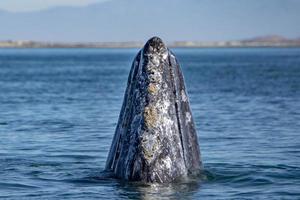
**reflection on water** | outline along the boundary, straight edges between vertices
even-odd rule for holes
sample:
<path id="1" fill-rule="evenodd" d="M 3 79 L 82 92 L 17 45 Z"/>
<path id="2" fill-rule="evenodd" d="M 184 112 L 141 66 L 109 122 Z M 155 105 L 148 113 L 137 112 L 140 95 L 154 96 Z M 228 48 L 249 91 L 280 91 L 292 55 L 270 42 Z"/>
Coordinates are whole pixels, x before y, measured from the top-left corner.
<path id="1" fill-rule="evenodd" d="M 144 184 L 136 182 L 125 182 L 119 181 L 118 189 L 118 195 L 121 197 L 125 197 L 131 199 L 155 200 L 172 199 L 193 199 L 193 195 L 200 190 L 205 175 L 201 176 L 203 177 L 199 177 L 192 179 L 186 180 L 182 180 L 175 183 L 167 184 Z"/>

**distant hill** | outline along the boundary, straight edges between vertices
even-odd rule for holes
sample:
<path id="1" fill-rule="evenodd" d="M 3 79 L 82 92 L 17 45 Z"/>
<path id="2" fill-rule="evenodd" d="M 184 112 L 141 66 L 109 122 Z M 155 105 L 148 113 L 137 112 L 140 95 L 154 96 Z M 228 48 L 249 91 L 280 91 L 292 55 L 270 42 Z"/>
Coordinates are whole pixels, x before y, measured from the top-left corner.
<path id="1" fill-rule="evenodd" d="M 296 39 L 289 39 L 282 36 L 276 35 L 269 35 L 265 36 L 255 37 L 253 38 L 244 40 L 242 41 L 249 42 L 269 42 L 273 43 L 284 42 L 288 42 L 294 40 L 298 40 Z"/>
<path id="2" fill-rule="evenodd" d="M 108 0 L 108 1 L 83 7 L 58 7 L 45 10 L 32 12 L 16 13 L 0 11 L 0 40 L 25 40 L 46 41 L 75 42 L 144 41 L 152 36 L 157 35 L 168 41 L 215 41 L 232 40 L 246 38 L 256 35 L 266 35 L 273 33 L 289 37 L 295 37 L 300 35 L 300 28 L 299 24 L 300 14 L 300 1 L 296 0 L 171 0 Z"/>
<path id="3" fill-rule="evenodd" d="M 275 35 L 270 36 L 262 36 L 244 40 L 217 41 L 209 41 L 211 42 L 203 41 L 180 41 L 168 42 L 168 47 L 201 47 L 199 48 L 208 47 L 300 47 L 300 39 L 288 39 L 284 37 Z M 9 48 L 13 47 L 20 48 L 140 48 L 145 43 L 140 41 L 130 42 L 48 42 L 26 41 L 16 41 L 8 40 L 6 41 L 0 41 L 0 48 Z"/>

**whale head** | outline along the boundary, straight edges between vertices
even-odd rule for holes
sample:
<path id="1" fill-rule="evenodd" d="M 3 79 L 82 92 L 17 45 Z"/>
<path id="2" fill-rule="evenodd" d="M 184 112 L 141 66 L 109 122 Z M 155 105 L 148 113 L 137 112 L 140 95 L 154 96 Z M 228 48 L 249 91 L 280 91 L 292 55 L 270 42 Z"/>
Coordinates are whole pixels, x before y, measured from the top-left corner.
<path id="1" fill-rule="evenodd" d="M 201 163 L 200 154 L 196 131 L 187 96 L 182 73 L 178 63 L 173 53 L 169 50 L 161 39 L 157 37 L 152 37 L 139 52 L 133 62 L 129 76 L 125 95 L 116 130 L 106 164 L 106 169 L 112 171 L 116 177 L 126 180 L 163 183 L 170 182 L 182 177 L 187 177 L 192 174 L 199 173 L 202 167 Z"/>

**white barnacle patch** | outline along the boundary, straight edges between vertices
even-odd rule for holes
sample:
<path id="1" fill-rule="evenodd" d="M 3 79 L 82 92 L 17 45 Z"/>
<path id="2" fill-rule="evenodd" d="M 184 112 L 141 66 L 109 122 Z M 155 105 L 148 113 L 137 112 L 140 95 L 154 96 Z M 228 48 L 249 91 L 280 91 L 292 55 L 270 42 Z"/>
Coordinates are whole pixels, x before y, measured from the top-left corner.
<path id="1" fill-rule="evenodd" d="M 152 55 L 151 57 L 151 61 L 157 68 L 159 66 L 160 62 L 159 56 L 157 55 Z"/>
<path id="2" fill-rule="evenodd" d="M 165 134 L 168 136 L 171 136 L 173 132 L 172 128 L 174 124 L 173 120 L 169 119 L 171 118 L 166 117 L 165 116 L 162 120 L 165 126 L 166 132 Z"/>
<path id="3" fill-rule="evenodd" d="M 186 121 L 187 123 L 191 122 L 191 117 L 192 119 L 190 112 L 186 112 Z"/>
<path id="4" fill-rule="evenodd" d="M 162 162 L 165 168 L 167 169 L 171 169 L 172 165 L 172 161 L 170 157 L 168 156 L 162 160 Z"/>
<path id="5" fill-rule="evenodd" d="M 181 97 L 183 102 L 187 102 L 187 97 L 184 91 L 185 90 L 181 90 Z"/>
<path id="6" fill-rule="evenodd" d="M 163 100 L 161 112 L 165 114 L 168 114 L 168 110 L 170 105 L 170 102 L 166 100 L 164 102 Z"/>
<path id="7" fill-rule="evenodd" d="M 167 51 L 162 54 L 162 57 L 165 61 L 168 57 L 168 52 Z"/>

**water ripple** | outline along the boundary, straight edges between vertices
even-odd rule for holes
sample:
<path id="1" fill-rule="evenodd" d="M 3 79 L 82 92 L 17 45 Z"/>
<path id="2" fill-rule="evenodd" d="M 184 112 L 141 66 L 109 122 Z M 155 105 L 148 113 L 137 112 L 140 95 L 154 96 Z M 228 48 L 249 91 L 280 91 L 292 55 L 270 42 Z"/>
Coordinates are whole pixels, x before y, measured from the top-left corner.
<path id="1" fill-rule="evenodd" d="M 299 199 L 300 177 L 300 137 L 299 133 L 300 125 L 300 52 L 299 48 L 257 49 L 174 49 L 183 70 L 195 122 L 197 127 L 204 168 L 203 176 L 198 179 L 163 185 L 145 185 L 138 183 L 128 183 L 114 179 L 108 174 L 102 174 L 119 114 L 130 66 L 136 50 L 120 49 L 103 50 L 99 49 L 22 49 L 0 50 L 0 182 L 0 198 L 11 199 L 188 199 Z"/>

